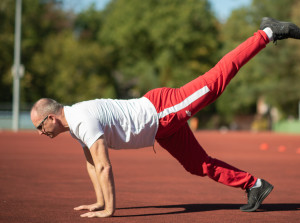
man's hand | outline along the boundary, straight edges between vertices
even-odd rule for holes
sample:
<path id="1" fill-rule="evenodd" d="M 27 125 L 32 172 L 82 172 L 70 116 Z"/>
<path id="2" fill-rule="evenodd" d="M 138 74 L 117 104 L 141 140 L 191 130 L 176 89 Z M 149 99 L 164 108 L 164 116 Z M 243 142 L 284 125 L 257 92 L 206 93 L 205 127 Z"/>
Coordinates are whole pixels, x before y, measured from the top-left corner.
<path id="1" fill-rule="evenodd" d="M 99 210 L 104 209 L 104 205 L 96 203 L 94 204 L 86 205 L 82 205 L 74 208 L 74 210 L 78 211 L 79 210 L 84 210 L 95 211 Z"/>
<path id="2" fill-rule="evenodd" d="M 113 215 L 113 213 L 106 210 L 102 210 L 104 211 L 90 212 L 86 213 L 81 215 L 81 217 L 86 217 L 90 218 L 99 217 L 109 217 Z"/>

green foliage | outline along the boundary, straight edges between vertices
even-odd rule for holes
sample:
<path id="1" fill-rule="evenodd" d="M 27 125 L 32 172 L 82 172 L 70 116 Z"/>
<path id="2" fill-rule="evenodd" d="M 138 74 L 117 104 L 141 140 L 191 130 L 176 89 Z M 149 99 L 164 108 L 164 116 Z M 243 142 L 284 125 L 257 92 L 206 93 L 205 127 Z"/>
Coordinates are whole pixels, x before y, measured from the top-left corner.
<path id="1" fill-rule="evenodd" d="M 109 79 L 105 73 L 106 72 L 104 62 L 106 61 L 105 56 L 105 52 L 95 43 L 79 43 L 70 32 L 66 33 L 63 33 L 57 36 L 51 36 L 44 46 L 44 52 L 35 55 L 33 62 L 35 68 L 35 72 L 39 74 L 38 79 L 39 85 L 46 83 L 44 91 L 48 94 L 47 95 L 65 103 L 72 103 L 93 98 L 106 97 L 114 97 L 114 91 L 111 85 L 108 84 Z M 55 58 L 59 58 L 59 60 L 55 60 Z"/>
<path id="2" fill-rule="evenodd" d="M 103 15 L 102 11 L 97 11 L 94 4 L 92 4 L 88 9 L 78 14 L 75 20 L 75 28 L 74 26 L 75 32 L 79 34 L 81 40 L 91 41 L 95 42 L 97 40 L 97 36 L 98 32 L 101 28 Z"/>
<path id="3" fill-rule="evenodd" d="M 7 77 L 9 75 L 11 75 L 10 72 L 12 65 L 13 55 L 14 33 L 14 9 L 13 11 L 14 5 L 8 0 L 4 0 L 0 2 L 0 60 L 0 101 L 7 101 L 11 100 L 11 91 L 12 93 L 11 85 Z"/>
<path id="4" fill-rule="evenodd" d="M 53 0 L 43 1 L 31 0 L 22 1 L 22 12 L 21 57 L 21 63 L 24 64 L 26 73 L 24 77 L 21 81 L 22 85 L 21 94 L 22 101 L 31 102 L 35 99 L 44 95 L 45 97 L 44 87 L 46 83 L 36 83 L 34 79 L 40 75 L 35 73 L 35 68 L 32 63 L 32 59 L 36 53 L 39 53 L 42 49 L 48 36 L 61 32 L 72 27 L 72 22 L 70 19 L 68 14 L 61 10 Z M 5 102 L 12 100 L 12 81 L 11 68 L 13 64 L 14 35 L 15 1 L 5 0 L 0 3 L 1 30 L 4 30 L 0 34 L 0 78 L 1 88 L 0 101 Z M 54 60 L 58 58 L 53 58 Z"/>
<path id="5" fill-rule="evenodd" d="M 279 108 L 283 115 L 297 115 L 297 105 L 300 98 L 299 87 L 299 72 L 296 71 L 298 66 L 298 56 L 300 48 L 298 42 L 294 40 L 281 41 L 275 46 L 271 43 L 251 61 L 241 69 L 237 76 L 231 83 L 225 92 L 217 103 L 218 110 L 229 122 L 236 114 L 255 114 L 256 100 L 263 95 L 267 102 L 270 106 Z M 287 1 L 273 0 L 254 0 L 250 8 L 244 8 L 234 11 L 223 28 L 224 47 L 224 51 L 228 51 L 258 29 L 262 17 L 268 16 L 283 20 L 291 20 L 296 23 L 298 22 L 291 17 L 293 8 L 295 12 L 295 1 L 291 0 Z"/>
<path id="6" fill-rule="evenodd" d="M 218 24 L 210 9 L 210 7 L 207 1 L 190 0 L 186 1 L 176 0 L 167 0 L 161 1 L 153 0 L 149 1 L 129 0 L 120 0 L 116 1 L 112 1 L 107 10 L 110 12 L 105 15 L 103 26 L 99 33 L 99 41 L 105 45 L 113 46 L 118 55 L 118 59 L 116 68 L 122 76 L 125 82 L 136 78 L 137 83 L 133 89 L 141 95 L 153 88 L 161 86 L 177 87 L 201 74 L 205 72 L 214 64 L 219 45 L 218 37 Z"/>

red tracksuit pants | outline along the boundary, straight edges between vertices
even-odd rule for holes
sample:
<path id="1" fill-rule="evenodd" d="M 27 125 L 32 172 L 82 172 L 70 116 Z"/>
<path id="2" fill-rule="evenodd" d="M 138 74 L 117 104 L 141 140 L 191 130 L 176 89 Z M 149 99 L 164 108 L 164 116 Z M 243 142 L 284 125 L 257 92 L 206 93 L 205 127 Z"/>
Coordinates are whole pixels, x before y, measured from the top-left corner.
<path id="1" fill-rule="evenodd" d="M 145 96 L 152 102 L 156 109 L 159 119 L 159 127 L 156 136 L 157 142 L 182 164 L 187 171 L 193 174 L 201 176 L 207 176 L 216 181 L 232 187 L 239 187 L 243 189 L 252 187 L 255 183 L 257 178 L 246 172 L 238 169 L 224 162 L 209 156 L 198 142 L 187 124 L 188 119 L 200 110 L 217 99 L 225 89 L 231 79 L 235 76 L 239 69 L 261 50 L 265 47 L 269 40 L 267 36 L 263 31 L 260 30 L 251 37 L 241 44 L 235 49 L 227 54 L 218 62 L 216 66 L 203 75 L 197 78 L 180 88 L 160 88 L 149 91 Z"/>

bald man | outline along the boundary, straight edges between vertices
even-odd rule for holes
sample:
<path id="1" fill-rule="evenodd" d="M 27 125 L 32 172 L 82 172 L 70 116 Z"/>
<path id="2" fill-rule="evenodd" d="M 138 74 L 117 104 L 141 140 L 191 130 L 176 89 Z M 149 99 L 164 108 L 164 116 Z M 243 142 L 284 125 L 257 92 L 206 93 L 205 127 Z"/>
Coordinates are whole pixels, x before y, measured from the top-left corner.
<path id="1" fill-rule="evenodd" d="M 64 106 L 51 99 L 45 98 L 39 100 L 32 108 L 31 117 L 33 123 L 40 133 L 52 138 L 63 132 L 68 131 L 82 145 L 87 162 L 87 168 L 96 193 L 97 203 L 76 207 L 75 210 L 90 210 L 81 217 L 104 217 L 113 216 L 115 209 L 115 188 L 112 168 L 109 158 L 108 148 L 116 149 L 139 148 L 153 146 L 155 140 L 175 158 L 189 173 L 200 176 L 207 176 L 213 180 L 228 186 L 240 188 L 246 191 L 248 198 L 248 203 L 240 208 L 241 211 L 251 212 L 256 210 L 273 189 L 271 184 L 248 173 L 217 159 L 210 157 L 195 138 L 187 123 L 194 114 L 217 99 L 241 67 L 265 47 L 269 42 L 289 38 L 300 39 L 300 29 L 292 23 L 281 22 L 271 18 L 263 18 L 260 28 L 255 34 L 222 58 L 216 66 L 203 75 L 177 89 L 169 88 L 159 88 L 150 91 L 141 98 L 128 100 L 99 99 L 81 102 L 70 106 Z"/>

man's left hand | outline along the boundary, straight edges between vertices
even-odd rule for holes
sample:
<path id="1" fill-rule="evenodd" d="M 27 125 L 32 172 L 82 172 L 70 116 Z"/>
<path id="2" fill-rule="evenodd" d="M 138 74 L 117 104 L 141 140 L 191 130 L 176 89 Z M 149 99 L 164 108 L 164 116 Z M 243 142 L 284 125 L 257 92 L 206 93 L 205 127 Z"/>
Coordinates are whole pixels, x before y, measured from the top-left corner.
<path id="1" fill-rule="evenodd" d="M 82 217 L 94 218 L 95 217 L 109 217 L 113 215 L 114 214 L 106 210 L 104 210 L 102 211 L 90 212 L 80 215 Z"/>
<path id="2" fill-rule="evenodd" d="M 79 211 L 77 210 L 82 210 L 97 211 L 103 209 L 104 209 L 104 205 L 96 203 L 94 204 L 86 205 L 82 205 L 74 208 L 74 210 Z"/>

